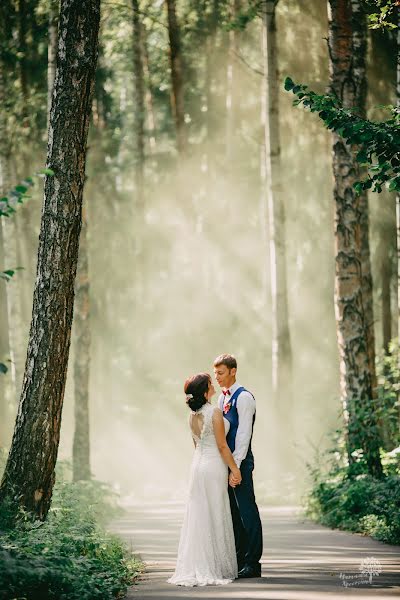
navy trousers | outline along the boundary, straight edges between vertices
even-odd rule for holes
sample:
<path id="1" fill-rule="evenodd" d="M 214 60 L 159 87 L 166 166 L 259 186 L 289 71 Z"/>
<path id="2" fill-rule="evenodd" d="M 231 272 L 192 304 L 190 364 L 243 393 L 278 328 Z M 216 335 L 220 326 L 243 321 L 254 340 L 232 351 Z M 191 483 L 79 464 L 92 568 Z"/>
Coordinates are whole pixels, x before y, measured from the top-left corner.
<path id="1" fill-rule="evenodd" d="M 239 570 L 244 566 L 258 567 L 262 554 L 263 548 L 262 529 L 261 520 L 255 498 L 253 482 L 254 458 L 250 455 L 245 458 L 241 464 L 241 468 L 242 480 L 241 484 L 233 488 L 229 485 L 229 494 L 232 516 L 238 565 Z"/>

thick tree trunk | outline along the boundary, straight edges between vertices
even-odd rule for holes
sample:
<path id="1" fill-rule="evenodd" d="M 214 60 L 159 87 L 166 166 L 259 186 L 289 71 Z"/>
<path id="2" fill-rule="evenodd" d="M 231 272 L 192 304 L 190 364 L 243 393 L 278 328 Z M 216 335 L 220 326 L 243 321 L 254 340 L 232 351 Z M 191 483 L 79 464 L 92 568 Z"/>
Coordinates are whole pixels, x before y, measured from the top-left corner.
<path id="1" fill-rule="evenodd" d="M 281 400 L 286 399 L 286 409 L 290 407 L 290 393 L 292 373 L 292 354 L 288 312 L 285 218 L 285 209 L 280 182 L 281 174 L 280 151 L 279 114 L 278 83 L 277 50 L 275 16 L 276 0 L 263 0 L 262 5 L 263 38 L 264 86 L 262 96 L 263 109 L 265 125 L 264 131 L 265 147 L 265 192 L 267 200 L 269 231 L 271 287 L 272 297 L 272 385 L 274 395 L 279 405 Z"/>
<path id="2" fill-rule="evenodd" d="M 54 171 L 54 177 L 46 177 L 39 246 L 37 276 L 33 301 L 33 310 L 23 388 L 11 447 L 0 491 L 1 497 L 11 497 L 37 518 L 44 519 L 49 509 L 55 476 L 54 472 L 57 456 L 73 314 L 74 286 L 77 264 L 86 156 L 86 147 L 96 66 L 100 9 L 100 0 L 62 0 L 61 5 L 57 65 L 50 119 L 47 166 Z"/>
<path id="3" fill-rule="evenodd" d="M 374 350 L 369 347 L 373 340 L 371 319 L 372 299 L 367 296 L 372 293 L 370 273 L 368 239 L 368 207 L 365 195 L 357 196 L 352 185 L 361 177 L 353 148 L 349 147 L 337 134 L 333 134 L 333 158 L 335 225 L 335 308 L 340 364 L 340 388 L 346 423 L 348 457 L 350 462 L 354 460 L 352 451 L 362 448 L 371 475 L 381 476 L 382 472 L 379 451 L 379 438 L 373 400 L 373 387 L 375 379 L 375 370 L 371 360 Z M 361 15 L 358 2 L 351 0 L 329 0 L 329 32 L 330 82 L 331 88 L 348 108 L 357 106 L 364 111 L 366 89 L 365 66 L 366 39 L 365 16 Z"/>
<path id="4" fill-rule="evenodd" d="M 75 300 L 73 334 L 75 343 L 74 364 L 75 425 L 73 445 L 73 481 L 89 480 L 91 475 L 90 466 L 90 440 L 89 417 L 89 386 L 90 364 L 90 319 L 88 254 L 87 233 L 87 224 L 86 209 L 82 210 L 82 226 L 80 236 L 78 265 L 75 289 Z"/>
<path id="5" fill-rule="evenodd" d="M 177 144 L 177 149 L 180 154 L 185 152 L 187 145 L 187 137 L 184 116 L 184 99 L 182 54 L 181 50 L 180 31 L 176 13 L 176 0 L 165 0 L 166 4 L 168 20 L 169 46 L 171 77 L 172 88 L 171 99 L 173 113 L 175 121 Z"/>

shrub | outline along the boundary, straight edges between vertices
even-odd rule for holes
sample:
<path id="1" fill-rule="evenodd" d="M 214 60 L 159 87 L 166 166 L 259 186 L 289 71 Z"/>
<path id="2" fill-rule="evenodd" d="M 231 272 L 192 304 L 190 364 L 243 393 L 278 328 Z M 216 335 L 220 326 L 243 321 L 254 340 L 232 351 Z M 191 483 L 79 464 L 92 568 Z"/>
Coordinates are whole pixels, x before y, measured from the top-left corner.
<path id="1" fill-rule="evenodd" d="M 114 516 L 116 511 L 114 495 L 107 485 L 94 481 L 73 483 L 62 481 L 55 486 L 51 510 L 45 522 L 32 521 L 28 515 L 22 513 L 16 525 L 7 528 L 7 518 L 3 518 L 3 529 L 0 544 L 0 599 L 53 600 L 92 600 L 122 597 L 141 571 L 141 563 L 130 553 L 121 540 L 104 529 L 106 517 Z M 8 507 L 2 507 L 3 517 Z"/>

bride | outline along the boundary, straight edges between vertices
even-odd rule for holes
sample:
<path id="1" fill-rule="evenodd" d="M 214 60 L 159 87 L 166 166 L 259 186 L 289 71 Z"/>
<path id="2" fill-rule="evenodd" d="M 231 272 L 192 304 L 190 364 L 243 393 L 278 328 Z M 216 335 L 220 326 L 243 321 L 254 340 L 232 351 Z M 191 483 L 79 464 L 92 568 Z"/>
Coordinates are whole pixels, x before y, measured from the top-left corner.
<path id="1" fill-rule="evenodd" d="M 234 460 L 226 441 L 226 434 L 229 429 L 229 422 L 223 418 L 222 410 L 211 405 L 210 400 L 215 393 L 211 378 L 207 373 L 201 373 L 188 379 L 184 386 L 187 404 L 191 410 L 189 423 L 195 447 L 190 473 L 189 492 L 180 538 L 176 568 L 173 576 L 168 579 L 168 583 L 185 586 L 221 585 L 231 583 L 237 576 L 238 572 L 233 527 L 228 492 L 228 466 L 231 471 L 237 485 L 241 483 L 241 473 Z"/>

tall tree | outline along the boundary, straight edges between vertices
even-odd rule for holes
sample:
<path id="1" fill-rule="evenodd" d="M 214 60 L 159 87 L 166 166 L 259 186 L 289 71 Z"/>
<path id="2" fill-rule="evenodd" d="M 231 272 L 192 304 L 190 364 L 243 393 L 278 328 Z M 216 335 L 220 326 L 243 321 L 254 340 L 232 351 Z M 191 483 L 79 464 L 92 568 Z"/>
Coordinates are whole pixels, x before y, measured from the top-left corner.
<path id="1" fill-rule="evenodd" d="M 279 406 L 284 399 L 290 399 L 290 394 L 292 371 L 292 353 L 288 311 L 287 273 L 286 258 L 286 233 L 284 200 L 280 184 L 281 176 L 278 81 L 277 42 L 276 35 L 276 12 L 277 0 L 263 0 L 261 4 L 262 14 L 263 78 L 262 107 L 264 118 L 264 128 L 265 188 L 268 211 L 270 263 L 271 290 L 272 296 L 272 379 L 273 392 Z"/>
<path id="2" fill-rule="evenodd" d="M 77 264 L 86 156 L 86 147 L 97 58 L 98 36 L 100 13 L 100 0 L 62 0 L 61 5 L 57 64 L 48 140 L 47 166 L 55 175 L 46 177 L 39 244 L 37 275 L 33 301 L 33 309 L 23 387 L 11 447 L 0 490 L 0 498 L 10 497 L 41 520 L 45 518 L 50 506 L 55 474 L 72 323 L 75 279 Z"/>
<path id="3" fill-rule="evenodd" d="M 238 123 L 238 111 L 240 99 L 239 89 L 237 80 L 238 76 L 237 61 L 237 56 L 239 49 L 239 31 L 237 27 L 233 27 L 229 32 L 229 47 L 227 69 L 226 102 L 226 154 L 228 162 L 234 157 L 235 139 L 235 134 Z M 231 0 L 230 5 L 230 9 L 231 17 L 234 22 L 238 17 L 241 6 L 241 0 Z"/>
<path id="4" fill-rule="evenodd" d="M 90 325 L 89 276 L 88 257 L 87 222 L 87 208 L 82 209 L 82 225 L 80 235 L 78 267 L 75 288 L 75 299 L 73 332 L 74 342 L 74 398 L 75 402 L 74 419 L 73 460 L 73 481 L 89 480 L 91 475 L 90 466 L 90 438 L 89 415 L 89 387 L 91 338 Z"/>
<path id="5" fill-rule="evenodd" d="M 48 56 L 47 79 L 47 99 L 48 123 L 49 125 L 52 98 L 56 67 L 56 59 L 58 36 L 58 26 L 59 0 L 49 0 L 48 31 Z"/>
<path id="6" fill-rule="evenodd" d="M 144 185 L 145 151 L 145 92 L 143 46 L 143 34 L 142 19 L 138 0 L 132 0 L 133 18 L 133 68 L 134 90 L 134 156 L 135 178 L 134 218 L 136 223 L 135 232 L 135 288 L 136 306 L 141 306 L 143 303 L 143 242 L 144 220 L 144 196 L 145 192 Z"/>
<path id="7" fill-rule="evenodd" d="M 11 189 L 10 157 L 11 151 L 8 124 L 7 98 L 9 93 L 6 84 L 10 74 L 7 62 L 8 51 L 7 42 L 10 36 L 11 24 L 9 20 L 10 6 L 8 2 L 3 2 L 0 7 L 0 104 L 2 108 L 0 114 L 0 197 L 6 197 Z M 22 377 L 24 344 L 21 308 L 21 288 L 19 278 L 13 278 L 6 287 L 6 297 L 9 333 L 9 351 L 11 362 L 12 394 L 16 403 L 16 394 L 20 393 Z M 16 219 L 3 216 L 0 220 L 0 226 L 2 230 L 2 248 L 6 269 L 15 269 L 18 264 Z M 12 205 L 12 197 L 8 200 Z"/>
<path id="8" fill-rule="evenodd" d="M 180 154 L 185 152 L 187 145 L 187 136 L 185 122 L 183 76 L 183 61 L 182 57 L 180 29 L 178 22 L 176 11 L 176 4 L 175 0 L 165 0 L 167 11 L 168 25 L 171 78 L 172 87 L 171 94 L 171 100 L 176 129 L 177 145 L 177 149 Z"/>
<path id="9" fill-rule="evenodd" d="M 397 240 L 397 329 L 398 341 L 400 345 L 400 192 L 397 192 L 396 197 L 396 218 Z M 397 107 L 400 111 L 400 6 L 397 9 L 397 22 L 398 26 L 397 33 L 397 83 L 396 87 L 397 103 Z"/>
<path id="10" fill-rule="evenodd" d="M 337 133 L 333 133 L 333 164 L 334 186 L 335 228 L 335 308 L 340 364 L 340 388 L 346 422 L 348 458 L 353 461 L 353 451 L 362 447 L 370 473 L 379 477 L 382 473 L 379 451 L 379 440 L 373 401 L 374 368 L 371 362 L 371 319 L 372 301 L 366 296 L 372 292 L 370 283 L 365 280 L 369 277 L 367 261 L 368 227 L 367 203 L 365 196 L 356 194 L 353 185 L 360 178 L 359 167 L 355 157 L 355 151 Z M 329 36 L 330 82 L 331 89 L 341 100 L 345 108 L 365 107 L 366 80 L 365 75 L 366 29 L 365 18 L 357 0 L 329 0 Z"/>

